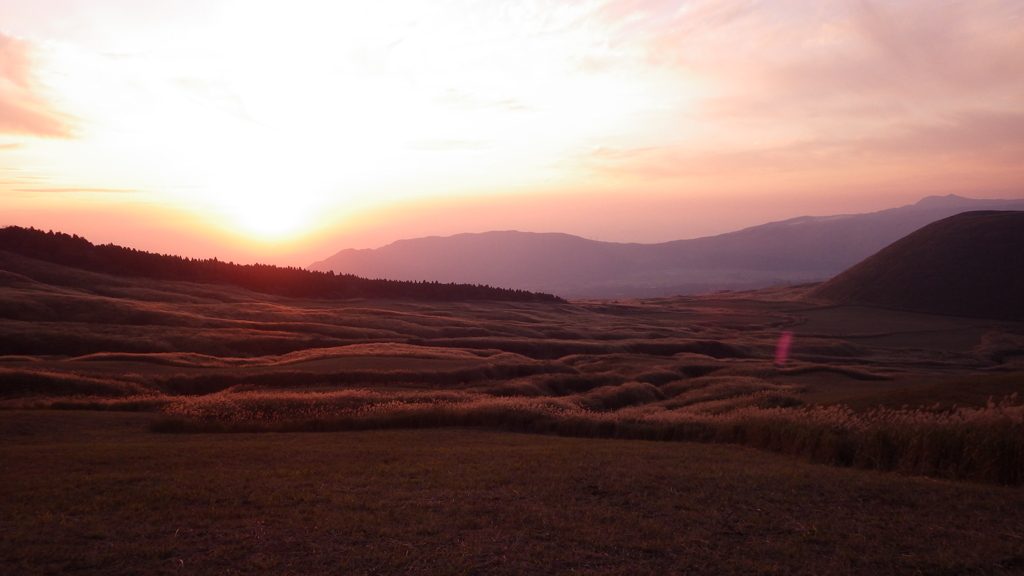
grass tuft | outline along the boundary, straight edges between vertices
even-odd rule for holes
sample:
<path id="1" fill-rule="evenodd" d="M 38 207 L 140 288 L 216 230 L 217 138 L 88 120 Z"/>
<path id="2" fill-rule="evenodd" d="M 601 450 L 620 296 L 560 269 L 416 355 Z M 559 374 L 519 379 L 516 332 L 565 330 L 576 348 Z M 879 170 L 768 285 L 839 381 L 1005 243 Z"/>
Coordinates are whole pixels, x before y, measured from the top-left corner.
<path id="1" fill-rule="evenodd" d="M 859 414 L 843 406 L 803 407 L 780 386 L 727 379 L 691 391 L 705 394 L 703 402 L 677 403 L 686 393 L 667 401 L 657 401 L 663 391 L 649 384 L 636 382 L 598 388 L 585 393 L 561 397 L 498 397 L 463 391 L 387 392 L 360 390 L 318 393 L 260 392 L 223 393 L 197 397 L 181 397 L 158 408 L 165 415 L 150 428 L 157 432 L 266 432 L 327 431 L 468 426 L 583 437 L 729 443 L 800 456 L 816 462 L 917 475 L 1014 485 L 1024 484 L 1024 407 L 1012 397 L 977 408 L 966 407 L 943 412 L 920 409 L 877 409 Z"/>

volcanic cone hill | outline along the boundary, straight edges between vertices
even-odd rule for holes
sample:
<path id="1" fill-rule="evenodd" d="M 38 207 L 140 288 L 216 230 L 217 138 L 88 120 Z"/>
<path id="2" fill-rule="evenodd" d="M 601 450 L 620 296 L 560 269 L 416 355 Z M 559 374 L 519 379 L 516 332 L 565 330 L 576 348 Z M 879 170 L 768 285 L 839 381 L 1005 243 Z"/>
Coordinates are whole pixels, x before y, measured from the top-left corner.
<path id="1" fill-rule="evenodd" d="M 959 214 L 931 224 L 899 240 L 809 292 L 806 298 L 849 304 L 938 314 L 1024 321 L 1024 212 L 992 211 L 977 211 Z"/>

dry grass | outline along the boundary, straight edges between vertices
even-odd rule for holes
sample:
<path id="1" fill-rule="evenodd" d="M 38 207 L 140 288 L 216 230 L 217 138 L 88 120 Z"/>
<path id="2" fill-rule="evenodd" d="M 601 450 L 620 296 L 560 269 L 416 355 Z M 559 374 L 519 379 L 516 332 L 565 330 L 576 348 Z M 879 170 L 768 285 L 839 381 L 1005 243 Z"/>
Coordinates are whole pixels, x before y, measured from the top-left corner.
<path id="1" fill-rule="evenodd" d="M 983 407 L 993 400 L 1015 395 L 1024 398 L 1024 371 L 1000 374 L 984 374 L 947 378 L 934 378 L 913 386 L 888 391 L 857 395 L 857 397 L 845 399 L 841 402 L 856 410 L 861 411 L 879 407 L 894 409 L 906 407 L 922 407 L 932 410 L 948 411 L 960 407 Z"/>
<path id="2" fill-rule="evenodd" d="M 879 409 L 858 413 L 844 407 L 793 407 L 800 402 L 783 388 L 762 382 L 714 378 L 714 382 L 664 401 L 665 393 L 650 384 L 633 382 L 562 397 L 500 397 L 459 391 L 395 392 L 357 390 L 317 393 L 255 392 L 211 394 L 140 405 L 159 410 L 166 416 L 152 425 L 155 432 L 205 432 L 314 431 L 471 426 L 586 437 L 735 443 L 804 457 L 816 462 L 929 476 L 1016 485 L 1024 482 L 1024 408 L 1013 397 L 979 408 L 961 408 L 940 412 L 921 409 Z"/>
<path id="3" fill-rule="evenodd" d="M 1024 568 L 1020 490 L 980 483 L 1022 484 L 1021 407 L 1013 402 L 986 404 L 1022 388 L 1020 375 L 978 374 L 1024 368 L 1022 325 L 899 315 L 888 325 L 875 325 L 891 312 L 819 314 L 805 305 L 751 294 L 565 305 L 378 301 L 320 302 L 254 295 L 241 289 L 74 274 L 42 266 L 0 286 L 0 432 L 0 573 L 193 573 L 646 574 L 682 573 L 817 574 L 1003 574 Z M 790 363 L 771 365 L 780 329 L 797 333 Z M 149 434 L 145 428 L 177 432 L 239 432 L 235 434 Z M 866 473 L 856 468 L 899 471 L 904 475 Z"/>
<path id="4" fill-rule="evenodd" d="M 845 465 L 1018 484 L 1020 460 L 1013 437 L 1000 444 L 999 434 L 1017 434 L 1016 406 L 985 406 L 983 392 L 996 389 L 971 380 L 954 389 L 937 385 L 949 375 L 970 371 L 1015 369 L 1024 355 L 1021 325 L 838 308 L 823 309 L 758 293 L 573 304 L 368 301 L 334 302 L 279 298 L 232 288 L 103 276 L 43 264 L 11 261 L 16 265 L 0 290 L 0 393 L 0 408 L 37 407 L 164 411 L 163 430 L 314 430 L 389 427 L 483 426 L 582 436 L 695 440 L 747 444 Z M 771 365 L 780 330 L 796 333 L 790 361 L 783 367 Z M 857 414 L 802 405 L 813 397 L 857 408 Z M 886 347 L 872 348 L 863 342 L 886 338 Z M 898 434 L 887 421 L 908 427 Z M 927 349 L 912 347 L 934 339 Z M 906 337 L 907 348 L 893 347 Z M 910 387 L 908 375 L 922 384 Z M 878 402 L 885 410 L 868 412 Z"/>
<path id="5" fill-rule="evenodd" d="M 25 396 L 48 396 L 55 397 L 77 395 L 88 395 L 118 397 L 150 393 L 154 391 L 130 381 L 91 377 L 72 374 L 64 374 L 41 370 L 12 369 L 0 367 L 0 382 L 2 386 L 0 397 Z"/>
<path id="6" fill-rule="evenodd" d="M 580 439 L 467 430 L 368 431 L 339 434 L 159 435 L 140 433 L 151 416 L 137 413 L 7 412 L 0 420 L 0 491 L 0 574 L 20 575 L 57 573 L 130 574 L 529 574 L 659 575 L 663 574 L 890 575 L 1014 574 L 1024 565 L 1024 542 L 1019 520 L 1024 513 L 1024 494 L 1020 489 L 931 480 L 812 465 L 794 459 L 730 446 Z"/>

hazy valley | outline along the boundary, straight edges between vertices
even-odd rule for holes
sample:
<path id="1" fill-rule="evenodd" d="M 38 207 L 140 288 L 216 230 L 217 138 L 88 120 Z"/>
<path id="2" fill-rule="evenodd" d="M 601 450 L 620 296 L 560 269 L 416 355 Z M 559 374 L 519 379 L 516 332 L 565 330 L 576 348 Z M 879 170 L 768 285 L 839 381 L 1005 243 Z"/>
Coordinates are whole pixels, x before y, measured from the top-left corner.
<path id="1" fill-rule="evenodd" d="M 566 234 L 517 232 L 511 231 L 402 240 L 377 249 L 345 250 L 310 265 L 309 269 L 376 278 L 482 284 L 550 293 L 567 298 L 620 298 L 669 296 L 727 290 L 755 289 L 768 286 L 826 280 L 908 234 L 932 222 L 969 210 L 1023 210 L 1024 200 L 975 200 L 951 195 L 927 197 L 912 205 L 872 213 L 793 218 L 716 236 L 654 244 L 625 244 L 590 240 Z"/>

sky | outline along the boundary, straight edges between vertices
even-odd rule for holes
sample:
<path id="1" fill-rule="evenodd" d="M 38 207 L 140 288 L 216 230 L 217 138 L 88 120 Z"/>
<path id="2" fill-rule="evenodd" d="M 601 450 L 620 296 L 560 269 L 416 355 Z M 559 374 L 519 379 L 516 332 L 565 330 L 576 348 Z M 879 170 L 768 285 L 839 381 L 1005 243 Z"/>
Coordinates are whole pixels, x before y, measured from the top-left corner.
<path id="1" fill-rule="evenodd" d="M 564 232 L 611 242 L 656 242 L 705 236 L 790 217 L 873 211 L 912 203 L 927 195 L 954 193 L 976 198 L 1024 198 L 1024 4 L 1018 0 L 676 0 L 376 0 L 372 2 L 296 0 L 0 0 L 0 223 L 57 230 L 161 253 L 304 266 L 344 248 L 374 248 L 404 238 L 495 230 Z"/>

